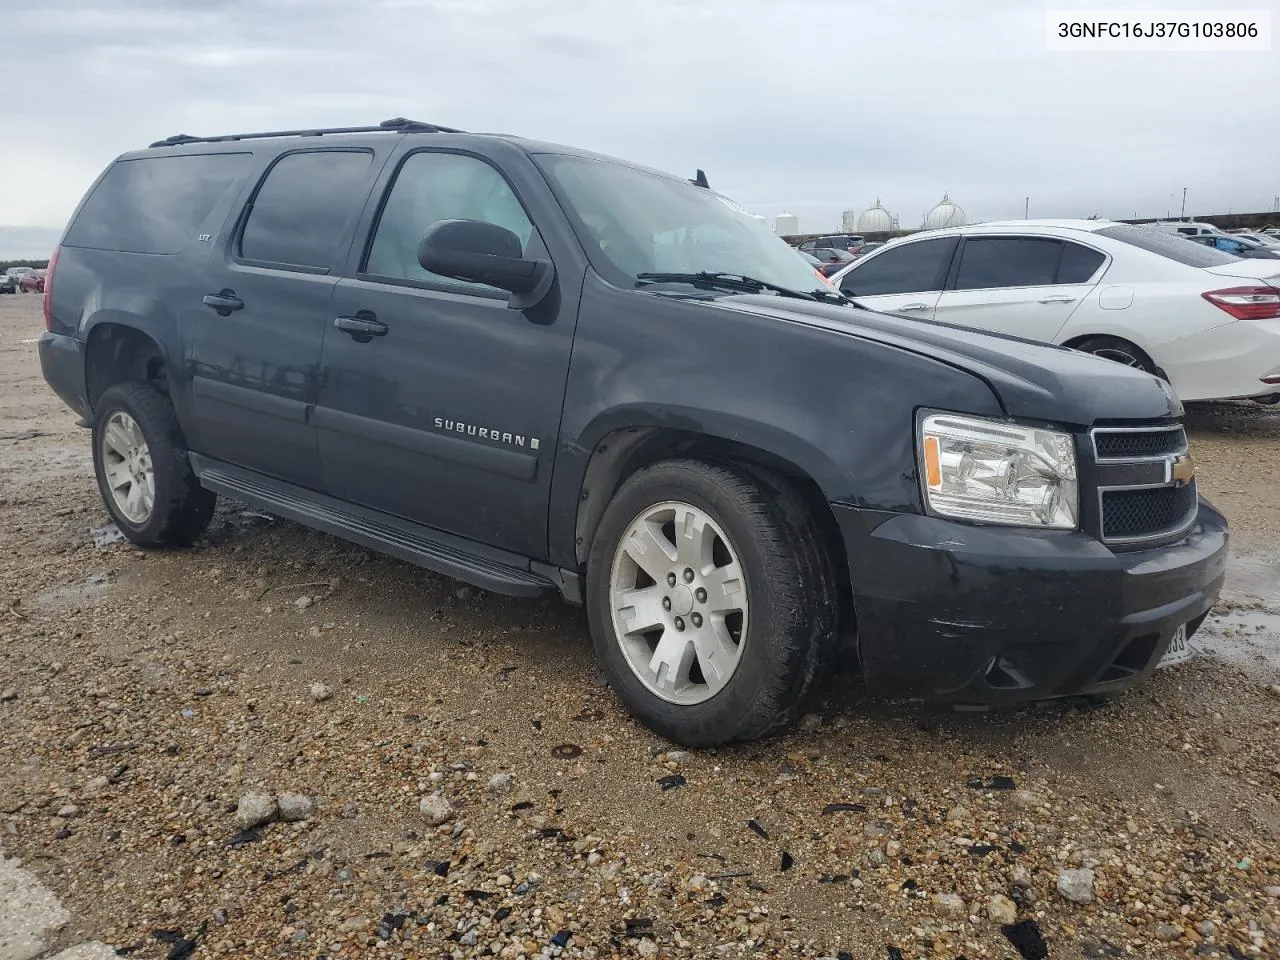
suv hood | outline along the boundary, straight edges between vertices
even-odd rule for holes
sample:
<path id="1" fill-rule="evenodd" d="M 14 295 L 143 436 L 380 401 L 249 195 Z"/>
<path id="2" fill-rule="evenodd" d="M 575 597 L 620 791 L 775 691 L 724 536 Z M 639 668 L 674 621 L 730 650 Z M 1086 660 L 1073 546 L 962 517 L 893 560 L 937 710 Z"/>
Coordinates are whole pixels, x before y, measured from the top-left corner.
<path id="1" fill-rule="evenodd" d="M 1062 347 L 949 324 L 908 319 L 858 308 L 781 298 L 770 295 L 747 294 L 716 298 L 713 306 L 799 323 L 866 340 L 873 341 L 931 358 L 976 376 L 989 384 L 1008 416 L 1086 427 L 1102 421 L 1163 419 L 1180 416 L 1184 408 L 1164 381 L 1120 364 Z"/>

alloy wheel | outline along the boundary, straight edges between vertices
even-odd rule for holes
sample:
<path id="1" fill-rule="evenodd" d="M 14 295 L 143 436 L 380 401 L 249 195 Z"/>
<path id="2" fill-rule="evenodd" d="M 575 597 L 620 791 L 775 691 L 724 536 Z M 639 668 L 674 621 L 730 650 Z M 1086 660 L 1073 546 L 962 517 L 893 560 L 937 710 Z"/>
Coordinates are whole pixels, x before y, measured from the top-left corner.
<path id="1" fill-rule="evenodd" d="M 155 476 L 149 449 L 138 423 L 127 413 L 118 410 L 109 417 L 102 432 L 101 446 L 102 464 L 108 489 L 117 508 L 129 522 L 137 526 L 144 525 L 150 518 L 155 502 Z"/>
<path id="2" fill-rule="evenodd" d="M 739 556 L 725 532 L 707 512 L 686 502 L 668 501 L 649 507 L 628 525 L 615 552 L 610 575 L 610 606 L 615 636 L 630 669 L 650 693 L 674 704 L 693 705 L 707 701 L 724 689 L 740 665 L 747 636 L 749 607 L 746 584 Z"/>

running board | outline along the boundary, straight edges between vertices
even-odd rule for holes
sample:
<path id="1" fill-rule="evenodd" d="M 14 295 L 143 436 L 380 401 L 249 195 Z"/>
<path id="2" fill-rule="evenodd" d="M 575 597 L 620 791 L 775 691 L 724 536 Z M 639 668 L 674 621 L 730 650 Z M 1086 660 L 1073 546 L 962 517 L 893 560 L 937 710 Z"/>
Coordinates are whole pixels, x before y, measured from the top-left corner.
<path id="1" fill-rule="evenodd" d="M 563 585 L 528 569 L 529 560 L 514 554 L 493 550 L 433 529 L 297 487 L 293 485 L 191 453 L 192 466 L 205 488 L 272 513 L 498 594 L 534 598 L 549 590 L 564 591 Z"/>

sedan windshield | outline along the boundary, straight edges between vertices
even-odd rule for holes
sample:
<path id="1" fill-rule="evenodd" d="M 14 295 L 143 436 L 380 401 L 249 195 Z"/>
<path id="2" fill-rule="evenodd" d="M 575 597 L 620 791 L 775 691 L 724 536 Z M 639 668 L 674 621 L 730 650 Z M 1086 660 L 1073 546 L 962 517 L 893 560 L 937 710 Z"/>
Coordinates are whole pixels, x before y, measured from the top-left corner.
<path id="1" fill-rule="evenodd" d="M 770 284 L 806 292 L 822 287 L 822 282 L 790 246 L 732 201 L 708 189 L 675 178 L 604 160 L 562 155 L 542 155 L 535 158 L 561 196 L 594 267 L 615 285 L 631 287 L 645 274 L 729 274 L 748 277 Z"/>

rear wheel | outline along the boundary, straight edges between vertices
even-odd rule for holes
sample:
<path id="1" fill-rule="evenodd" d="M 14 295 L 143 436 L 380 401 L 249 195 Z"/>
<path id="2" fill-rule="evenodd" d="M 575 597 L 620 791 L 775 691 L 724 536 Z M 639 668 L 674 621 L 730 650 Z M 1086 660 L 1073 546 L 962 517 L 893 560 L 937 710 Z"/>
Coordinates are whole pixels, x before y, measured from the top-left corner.
<path id="1" fill-rule="evenodd" d="M 594 540 L 588 564 L 587 599 L 595 649 L 618 694 L 636 717 L 663 736 L 688 746 L 708 746 L 758 737 L 789 723 L 797 713 L 835 633 L 837 598 L 812 518 L 792 490 L 780 496 L 751 475 L 728 467 L 690 460 L 672 460 L 653 465 L 630 477 L 607 507 Z"/>
<path id="2" fill-rule="evenodd" d="M 1075 349 L 1157 375 L 1156 365 L 1146 353 L 1134 344 L 1123 339 L 1107 336 L 1098 336 L 1088 338 L 1073 345 Z"/>
<path id="3" fill-rule="evenodd" d="M 167 397 L 148 383 L 130 382 L 109 387 L 97 401 L 93 429 L 93 456 L 96 476 L 104 504 L 126 538 L 139 546 L 188 546 L 205 531 L 212 516 L 217 496 L 201 487 L 190 465 L 187 448 L 177 417 Z"/>

